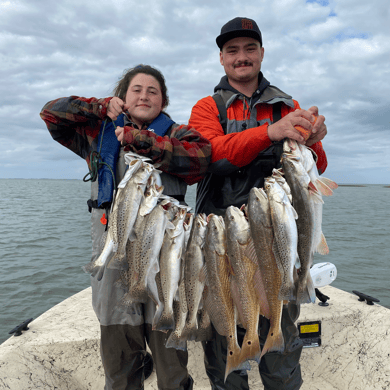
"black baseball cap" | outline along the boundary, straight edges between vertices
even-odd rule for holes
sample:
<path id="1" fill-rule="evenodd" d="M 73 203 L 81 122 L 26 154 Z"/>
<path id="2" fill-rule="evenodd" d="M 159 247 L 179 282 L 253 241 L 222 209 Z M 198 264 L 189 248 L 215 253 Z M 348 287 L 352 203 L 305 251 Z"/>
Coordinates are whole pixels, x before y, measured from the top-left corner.
<path id="1" fill-rule="evenodd" d="M 262 47 L 262 36 L 260 31 L 255 21 L 251 19 L 242 17 L 236 17 L 225 24 L 221 29 L 220 35 L 216 38 L 216 42 L 219 48 L 222 50 L 222 48 L 226 42 L 234 38 L 241 37 L 250 37 L 255 39 L 259 41 Z"/>

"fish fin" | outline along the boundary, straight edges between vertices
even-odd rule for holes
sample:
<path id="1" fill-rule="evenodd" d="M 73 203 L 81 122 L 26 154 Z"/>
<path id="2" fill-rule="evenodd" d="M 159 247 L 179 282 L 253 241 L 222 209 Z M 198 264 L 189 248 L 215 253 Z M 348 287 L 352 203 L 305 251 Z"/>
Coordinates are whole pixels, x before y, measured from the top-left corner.
<path id="1" fill-rule="evenodd" d="M 182 331 L 181 336 L 184 339 L 189 341 L 194 340 L 196 340 L 197 336 L 198 327 L 197 322 L 188 323 L 187 320 Z"/>
<path id="2" fill-rule="evenodd" d="M 334 190 L 338 188 L 338 184 L 333 181 L 332 180 L 325 177 L 321 177 L 317 180 L 319 180 L 329 188 L 332 190 Z"/>
<path id="3" fill-rule="evenodd" d="M 246 329 L 247 325 L 245 321 L 245 317 L 243 313 L 243 309 L 241 304 L 240 303 L 240 296 L 239 289 L 234 277 L 231 277 L 230 282 L 230 286 L 231 294 L 236 310 L 236 314 L 238 318 L 237 321 L 239 323 Z"/>
<path id="4" fill-rule="evenodd" d="M 314 285 L 310 272 L 309 273 L 307 279 L 307 286 L 311 302 L 311 303 L 315 303 L 316 299 L 316 295 Z"/>
<path id="5" fill-rule="evenodd" d="M 200 283 L 205 284 L 207 279 L 207 268 L 205 264 L 201 269 L 199 273 L 199 277 L 198 279 Z"/>
<path id="6" fill-rule="evenodd" d="M 140 280 L 137 283 L 132 286 L 129 292 L 129 294 L 135 302 L 144 303 L 146 303 L 148 299 L 149 295 L 149 291 L 146 285 L 143 285 Z"/>
<path id="7" fill-rule="evenodd" d="M 270 309 L 265 289 L 263 279 L 260 268 L 258 268 L 255 273 L 254 277 L 253 278 L 254 286 L 260 305 L 261 310 L 261 314 L 267 318 L 268 320 L 270 317 Z"/>
<path id="8" fill-rule="evenodd" d="M 318 188 L 317 188 L 316 184 L 314 184 L 311 180 L 308 185 L 309 191 L 312 192 L 316 193 L 318 192 Z"/>
<path id="9" fill-rule="evenodd" d="M 170 221 L 167 221 L 166 230 L 171 230 L 175 229 L 175 225 Z"/>
<path id="10" fill-rule="evenodd" d="M 260 363 L 261 350 L 260 346 L 259 337 L 258 337 L 256 332 L 254 332 L 252 336 L 248 335 L 248 331 L 247 331 L 244 337 L 244 339 L 241 348 L 241 354 L 240 359 L 242 363 L 248 360 L 254 360 L 258 363 Z"/>
<path id="11" fill-rule="evenodd" d="M 114 284 L 115 287 L 126 290 L 128 287 L 128 281 L 126 279 L 121 276 Z"/>
<path id="12" fill-rule="evenodd" d="M 173 310 L 168 311 L 164 305 L 164 307 L 160 318 L 158 321 L 154 330 L 165 331 L 175 328 L 175 324 Z"/>
<path id="13" fill-rule="evenodd" d="M 283 352 L 285 348 L 285 346 L 283 334 L 281 329 L 279 325 L 279 328 L 277 332 L 270 329 L 267 336 L 266 341 L 262 349 L 261 355 L 260 358 L 265 354 L 268 352 Z"/>
<path id="14" fill-rule="evenodd" d="M 306 279 L 306 283 L 302 283 L 301 279 L 300 281 L 299 279 L 297 290 L 297 299 L 296 297 L 297 304 L 314 303 L 315 303 L 316 297 L 314 286 L 310 273 L 309 272 Z"/>
<path id="15" fill-rule="evenodd" d="M 326 239 L 323 233 L 321 233 L 321 238 L 320 242 L 317 247 L 315 251 L 322 255 L 326 255 L 329 254 L 329 249 L 327 244 Z"/>
<path id="16" fill-rule="evenodd" d="M 118 308 L 122 308 L 125 310 L 131 307 L 136 302 L 133 298 L 129 292 L 128 292 L 126 293 L 125 293 L 118 305 L 117 304 Z"/>
<path id="17" fill-rule="evenodd" d="M 102 267 L 101 266 L 96 274 L 96 278 L 99 282 L 101 280 L 104 274 L 105 268 L 107 267 L 103 266 Z"/>
<path id="18" fill-rule="evenodd" d="M 162 314 L 164 307 L 164 303 L 160 301 L 160 303 L 156 305 L 156 310 L 152 323 L 152 330 L 156 330 L 158 322 L 159 322 L 162 315 Z"/>
<path id="19" fill-rule="evenodd" d="M 318 178 L 316 182 L 316 186 L 318 190 L 321 194 L 325 196 L 329 196 L 333 195 L 333 192 L 331 188 L 326 184 L 326 180 L 322 180 L 326 178 Z M 337 183 L 331 182 L 335 184 Z"/>
<path id="20" fill-rule="evenodd" d="M 206 327 L 207 326 L 199 327 L 198 329 L 195 341 L 197 342 L 208 341 L 212 340 L 213 336 L 213 332 L 212 330 L 211 323 Z"/>
<path id="21" fill-rule="evenodd" d="M 278 295 L 278 299 L 282 301 L 283 300 L 292 301 L 296 299 L 295 287 L 292 283 L 292 285 L 287 285 L 285 282 L 281 284 L 280 290 Z"/>
<path id="22" fill-rule="evenodd" d="M 233 267 L 231 263 L 227 254 L 225 256 L 224 254 L 224 259 L 226 263 L 229 275 L 235 276 L 233 275 L 235 275 Z"/>
<path id="23" fill-rule="evenodd" d="M 248 245 L 246 247 L 244 252 L 244 256 L 250 260 L 250 261 L 256 265 L 258 265 L 258 260 L 254 244 L 252 237 L 249 241 Z"/>
<path id="24" fill-rule="evenodd" d="M 90 275 L 95 276 L 98 271 L 100 268 L 101 267 L 96 265 L 96 261 L 92 261 L 87 264 L 83 266 L 82 267 L 85 273 L 92 274 Z"/>
<path id="25" fill-rule="evenodd" d="M 185 339 L 182 339 L 182 337 L 178 337 L 177 333 L 176 332 L 172 332 L 168 338 L 165 345 L 166 348 L 176 348 L 174 349 L 179 350 L 186 351 L 187 349 L 187 343 Z"/>
<path id="26" fill-rule="evenodd" d="M 179 288 L 180 282 L 178 286 L 178 287 L 174 295 L 174 299 L 173 297 L 174 301 L 175 301 L 179 302 L 180 300 L 180 293 Z"/>
<path id="27" fill-rule="evenodd" d="M 226 365 L 224 381 L 226 382 L 226 380 L 229 374 L 234 371 L 239 369 L 242 368 L 243 363 L 241 361 L 241 349 L 237 342 L 237 337 L 232 336 L 228 336 L 227 339 L 228 340 L 227 347 Z M 228 342 L 230 338 L 231 342 Z"/>
<path id="28" fill-rule="evenodd" d="M 117 252 L 111 258 L 108 262 L 107 267 L 107 268 L 112 269 L 124 270 L 127 268 L 128 264 L 125 260 L 126 259 L 124 255 L 122 255 Z"/>
<path id="29" fill-rule="evenodd" d="M 312 203 L 319 204 L 323 204 L 324 202 L 320 193 L 316 192 L 311 192 L 310 194 L 311 200 L 314 202 Z"/>

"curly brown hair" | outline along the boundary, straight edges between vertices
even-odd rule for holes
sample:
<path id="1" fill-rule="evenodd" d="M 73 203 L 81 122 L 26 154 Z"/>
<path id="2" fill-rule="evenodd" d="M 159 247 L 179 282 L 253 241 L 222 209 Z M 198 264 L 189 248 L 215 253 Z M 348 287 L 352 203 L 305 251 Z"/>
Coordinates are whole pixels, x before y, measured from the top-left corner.
<path id="1" fill-rule="evenodd" d="M 157 80 L 159 84 L 161 89 L 163 102 L 162 107 L 162 111 L 169 105 L 169 99 L 165 79 L 161 72 L 157 69 L 149 65 L 140 64 L 132 68 L 125 70 L 121 79 L 117 83 L 115 88 L 113 94 L 123 100 L 125 100 L 126 94 L 129 86 L 133 78 L 138 74 L 146 74 L 152 76 Z"/>

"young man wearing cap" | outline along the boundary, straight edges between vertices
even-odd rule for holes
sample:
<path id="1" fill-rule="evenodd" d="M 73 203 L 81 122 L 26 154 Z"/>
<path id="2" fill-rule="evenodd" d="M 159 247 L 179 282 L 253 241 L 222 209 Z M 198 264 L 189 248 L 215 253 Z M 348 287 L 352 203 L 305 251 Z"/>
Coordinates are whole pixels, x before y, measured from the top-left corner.
<path id="1" fill-rule="evenodd" d="M 255 21 L 247 18 L 237 17 L 224 25 L 216 41 L 220 51 L 220 62 L 226 73 L 214 90 L 215 94 L 202 99 L 193 107 L 189 123 L 212 143 L 212 161 L 207 175 L 197 186 L 196 213 L 224 215 L 230 205 L 240 207 L 247 202 L 250 189 L 254 187 L 263 188 L 264 179 L 272 174 L 272 168 L 279 168 L 284 138 L 290 138 L 311 147 L 318 156 L 317 167 L 320 173 L 325 171 L 327 164 L 326 156 L 321 143 L 327 132 L 324 116 L 318 114 L 317 106 L 302 111 L 297 101 L 268 82 L 260 71 L 264 53 L 261 33 Z M 266 353 L 258 366 L 265 389 L 294 390 L 301 388 L 302 380 L 299 362 L 302 346 L 295 323 L 299 315 L 299 306 L 291 302 L 283 307 L 282 320 L 282 328 L 285 341 L 285 349 L 283 353 L 275 352 Z M 224 380 L 226 357 L 226 338 L 215 332 L 214 340 L 203 343 L 206 370 L 213 389 L 248 389 L 248 378 L 245 372 L 234 371 Z M 264 344 L 270 325 L 267 319 L 261 316 L 260 327 L 260 344 Z M 309 132 L 310 136 L 306 142 L 301 132 L 296 129 L 297 124 Z M 246 331 L 238 327 L 238 336 L 241 342 Z M 316 115 L 318 119 L 313 123 Z"/>

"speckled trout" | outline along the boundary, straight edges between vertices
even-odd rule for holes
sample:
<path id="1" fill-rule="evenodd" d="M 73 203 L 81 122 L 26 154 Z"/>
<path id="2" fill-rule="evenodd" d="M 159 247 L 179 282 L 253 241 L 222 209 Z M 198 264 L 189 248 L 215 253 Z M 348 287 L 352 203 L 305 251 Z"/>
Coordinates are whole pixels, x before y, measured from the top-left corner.
<path id="1" fill-rule="evenodd" d="M 261 353 L 258 332 L 260 309 L 260 303 L 255 288 L 255 277 L 258 266 L 257 258 L 252 258 L 248 253 L 248 249 L 251 242 L 251 237 L 249 223 L 241 210 L 233 206 L 229 206 L 226 211 L 225 218 L 227 241 L 227 252 L 234 274 L 232 277 L 232 293 L 234 301 L 239 313 L 240 322 L 246 330 L 243 342 L 241 347 L 240 362 L 243 363 L 248 360 L 254 360 L 259 362 Z"/>
<path id="2" fill-rule="evenodd" d="M 312 183 L 309 176 L 301 162 L 301 158 L 287 153 L 283 153 L 282 158 L 282 164 L 284 173 L 287 181 L 291 189 L 294 207 L 298 215 L 297 223 L 298 241 L 297 249 L 300 262 L 296 295 L 296 301 L 300 304 L 314 302 L 316 297 L 313 283 L 310 274 L 310 269 L 313 263 L 315 232 L 315 211 L 314 202 L 323 202 L 317 191 L 311 188 Z"/>
<path id="3" fill-rule="evenodd" d="M 268 197 L 262 188 L 252 188 L 249 194 L 247 212 L 250 225 L 251 233 L 258 260 L 259 266 L 261 270 L 266 293 L 269 313 L 265 313 L 266 310 L 262 308 L 262 314 L 269 318 L 270 322 L 270 329 L 268 333 L 266 341 L 262 349 L 261 357 L 267 352 L 282 352 L 284 349 L 284 340 L 281 328 L 281 318 L 283 305 L 283 301 L 279 300 L 278 297 L 282 281 L 280 272 L 277 263 L 273 249 L 274 235 L 272 224 L 271 214 Z"/>
<path id="4" fill-rule="evenodd" d="M 269 202 L 272 224 L 275 238 L 273 252 L 277 254 L 277 264 L 281 274 L 282 282 L 279 293 L 279 300 L 286 300 L 290 301 L 296 299 L 294 282 L 295 264 L 299 261 L 297 248 L 298 242 L 298 234 L 296 222 L 298 216 L 289 199 L 286 193 L 274 179 L 270 178 L 265 181 L 265 189 Z"/>
<path id="5" fill-rule="evenodd" d="M 197 332 L 197 315 L 202 296 L 205 281 L 204 272 L 204 266 L 205 264 L 203 250 L 207 226 L 206 215 L 204 214 L 197 214 L 194 220 L 184 259 L 184 280 L 186 293 L 186 297 L 188 309 L 188 313 L 185 326 L 183 330 L 183 337 L 185 337 L 189 340 L 195 340 Z"/>
<path id="6" fill-rule="evenodd" d="M 160 275 L 164 306 L 161 316 L 158 320 L 155 329 L 163 331 L 175 328 L 173 309 L 173 301 L 176 295 L 180 279 L 181 272 L 181 260 L 183 249 L 185 236 L 184 231 L 184 220 L 187 212 L 186 208 L 179 207 L 172 222 L 175 228 L 171 229 L 167 228 L 165 232 L 160 254 Z"/>
<path id="7" fill-rule="evenodd" d="M 208 217 L 208 222 L 204 248 L 206 269 L 206 282 L 204 298 L 204 306 L 209 314 L 211 322 L 218 333 L 222 336 L 226 336 L 227 346 L 227 360 L 225 372 L 225 380 L 230 373 L 235 370 L 240 368 L 241 364 L 240 357 L 241 349 L 237 340 L 237 316 L 230 287 L 231 281 L 232 269 L 227 256 L 225 224 L 222 217 L 211 214 Z"/>
<path id="8" fill-rule="evenodd" d="M 118 218 L 122 213 L 121 208 L 124 206 L 123 201 L 126 191 L 131 188 L 126 186 L 130 179 L 138 170 L 142 165 L 142 161 L 138 159 L 134 159 L 128 162 L 129 166 L 114 197 L 114 200 L 108 220 L 108 228 L 103 249 L 98 258 L 83 267 L 84 271 L 93 275 L 99 274 L 97 277 L 99 281 L 103 275 L 103 268 L 106 264 L 108 260 L 117 249 L 119 244 L 118 229 Z"/>

